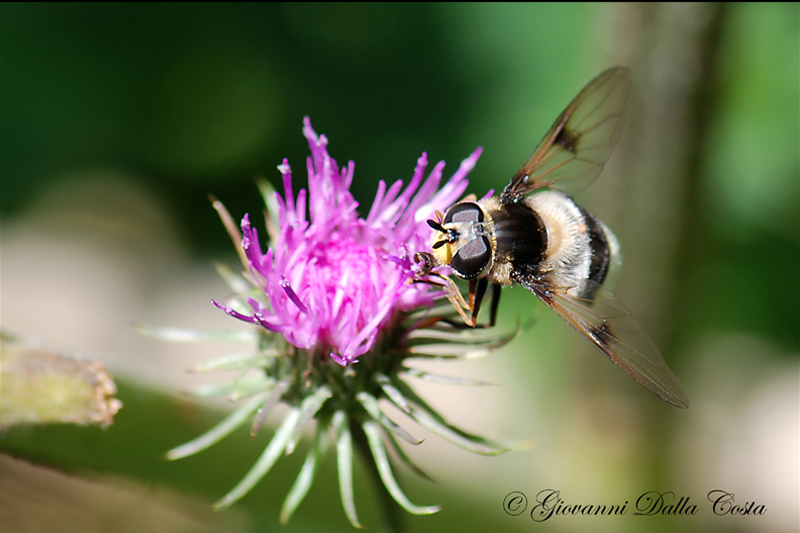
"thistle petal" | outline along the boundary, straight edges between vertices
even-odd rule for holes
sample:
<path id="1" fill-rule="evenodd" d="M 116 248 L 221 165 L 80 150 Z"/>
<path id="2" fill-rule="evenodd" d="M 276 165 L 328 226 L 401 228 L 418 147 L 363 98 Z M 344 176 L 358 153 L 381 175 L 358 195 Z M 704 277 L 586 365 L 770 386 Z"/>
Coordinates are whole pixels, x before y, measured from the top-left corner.
<path id="1" fill-rule="evenodd" d="M 324 455 L 327 441 L 325 437 L 327 427 L 321 423 L 316 432 L 314 441 L 309 450 L 303 465 L 294 483 L 283 504 L 280 515 L 280 522 L 284 525 L 287 523 L 307 494 L 314 480 L 318 458 Z"/>
<path id="2" fill-rule="evenodd" d="M 356 397 L 359 402 L 373 419 L 379 422 L 384 428 L 398 436 L 410 444 L 417 445 L 423 441 L 415 438 L 403 428 L 395 423 L 384 414 L 380 408 L 376 399 L 371 395 L 365 392 L 359 392 Z"/>
<path id="3" fill-rule="evenodd" d="M 429 382 L 450 385 L 473 386 L 488 386 L 493 384 L 489 382 L 481 380 L 475 380 L 467 378 L 462 378 L 451 376 L 447 376 L 428 372 L 417 369 L 407 367 L 400 374 L 421 379 Z"/>
<path id="4" fill-rule="evenodd" d="M 408 512 L 417 515 L 424 515 L 436 513 L 440 510 L 440 506 L 418 506 L 410 502 L 402 491 L 394 478 L 385 448 L 380 433 L 378 423 L 368 421 L 361 424 L 366 436 L 380 477 L 386 488 L 395 501 Z"/>
<path id="5" fill-rule="evenodd" d="M 396 405 L 405 411 L 419 424 L 439 436 L 467 450 L 484 455 L 496 455 L 508 451 L 509 447 L 463 431 L 447 423 L 437 412 L 432 409 L 420 398 L 401 382 L 397 381 L 392 385 L 384 385 L 384 389 L 389 388 L 394 390 L 389 399 L 394 402 L 398 398 L 402 398 L 402 402 Z"/>
<path id="6" fill-rule="evenodd" d="M 193 373 L 206 373 L 214 371 L 221 371 L 240 370 L 257 366 L 265 366 L 278 354 L 277 350 L 265 350 L 257 352 L 247 352 L 231 354 L 199 364 L 188 370 Z"/>
<path id="7" fill-rule="evenodd" d="M 253 413 L 268 395 L 262 394 L 253 397 L 235 410 L 221 422 L 199 437 L 189 442 L 170 450 L 166 455 L 167 459 L 174 460 L 189 456 L 205 449 L 219 441 L 242 425 Z"/>
<path id="8" fill-rule="evenodd" d="M 295 447 L 300 437 L 302 428 L 313 418 L 332 395 L 333 394 L 329 387 L 323 385 L 312 395 L 304 399 L 301 405 L 301 417 L 294 435 L 287 445 L 286 452 L 287 455 L 293 453 Z"/>
<path id="9" fill-rule="evenodd" d="M 432 477 L 422 470 L 414 463 L 410 459 L 408 456 L 400 446 L 392 433 L 387 433 L 388 439 L 394 453 L 401 461 L 404 464 L 413 472 L 417 475 L 429 481 L 433 482 L 435 481 Z"/>
<path id="10" fill-rule="evenodd" d="M 349 418 L 344 411 L 340 410 L 333 415 L 333 427 L 336 434 L 337 464 L 340 492 L 343 507 L 349 521 L 354 527 L 359 528 L 363 527 L 358 520 L 355 507 L 353 488 L 352 471 L 352 438 L 349 426 Z"/>
<path id="11" fill-rule="evenodd" d="M 284 380 L 276 382 L 269 395 L 265 400 L 263 404 L 258 410 L 257 416 L 253 420 L 249 437 L 254 438 L 264 423 L 267 417 L 274 407 L 280 400 L 289 388 L 290 384 Z"/>
<path id="12" fill-rule="evenodd" d="M 216 510 L 227 508 L 246 494 L 266 475 L 283 452 L 297 427 L 301 414 L 300 409 L 294 408 L 288 413 L 267 447 L 256 463 L 239 483 L 227 494 L 212 507 Z"/>
<path id="13" fill-rule="evenodd" d="M 258 339 L 257 332 L 250 330 L 210 331 L 203 331 L 185 328 L 167 327 L 159 327 L 143 324 L 135 324 L 135 328 L 141 333 L 147 336 L 170 342 L 193 343 L 215 342 L 234 343 L 246 343 L 255 344 Z"/>

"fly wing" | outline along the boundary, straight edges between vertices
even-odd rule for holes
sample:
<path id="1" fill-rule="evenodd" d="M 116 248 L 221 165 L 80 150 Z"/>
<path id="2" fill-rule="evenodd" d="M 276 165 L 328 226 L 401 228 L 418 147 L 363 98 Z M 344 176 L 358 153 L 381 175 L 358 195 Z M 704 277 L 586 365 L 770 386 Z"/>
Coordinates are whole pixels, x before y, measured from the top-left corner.
<path id="1" fill-rule="evenodd" d="M 530 290 L 577 331 L 581 334 L 605 355 L 647 389 L 669 403 L 681 408 L 687 408 L 689 404 L 688 396 L 679 382 L 667 365 L 654 343 L 640 328 L 627 309 L 623 306 L 608 292 L 599 292 L 594 300 L 586 300 L 569 295 L 569 288 L 555 286 L 536 280 L 520 280 L 521 284 Z"/>
<path id="2" fill-rule="evenodd" d="M 616 67 L 605 71 L 592 80 L 578 95 L 562 113 L 504 190 L 500 198 L 503 203 L 511 203 L 536 190 L 554 185 L 564 189 L 579 189 L 589 184 L 601 171 L 611 154 L 618 140 L 623 124 L 631 87 L 631 74 L 628 68 Z"/>

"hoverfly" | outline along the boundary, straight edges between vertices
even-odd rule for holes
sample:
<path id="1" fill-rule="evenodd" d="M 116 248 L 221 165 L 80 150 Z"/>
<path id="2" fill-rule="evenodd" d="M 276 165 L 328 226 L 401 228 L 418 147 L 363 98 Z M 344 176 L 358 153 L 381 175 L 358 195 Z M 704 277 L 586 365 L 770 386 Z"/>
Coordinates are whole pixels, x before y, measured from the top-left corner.
<path id="1" fill-rule="evenodd" d="M 689 406 L 688 397 L 650 338 L 641 331 L 625 308 L 602 286 L 612 266 L 619 262 L 620 252 L 617 239 L 601 221 L 563 192 L 565 187 L 582 188 L 598 176 L 613 150 L 620 135 L 631 88 L 631 74 L 628 68 L 616 67 L 603 72 L 589 83 L 560 115 L 539 144 L 498 197 L 493 196 L 477 200 L 473 194 L 426 222 L 434 231 L 431 252 L 417 252 L 416 257 L 422 264 L 417 280 L 442 286 L 447 297 L 468 326 L 476 327 L 478 313 L 489 282 L 493 284 L 489 325 L 495 325 L 501 287 L 517 283 L 529 290 L 604 354 L 646 388 L 669 403 L 684 408 Z M 469 281 L 469 295 L 466 301 L 451 278 L 433 271 L 439 265 L 447 265 L 456 277 Z"/>

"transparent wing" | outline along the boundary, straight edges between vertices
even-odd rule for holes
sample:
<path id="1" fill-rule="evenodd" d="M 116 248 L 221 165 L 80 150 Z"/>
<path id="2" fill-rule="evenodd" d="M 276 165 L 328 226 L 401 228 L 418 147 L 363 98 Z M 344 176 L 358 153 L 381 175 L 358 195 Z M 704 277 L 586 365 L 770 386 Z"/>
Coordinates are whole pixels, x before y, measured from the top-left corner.
<path id="1" fill-rule="evenodd" d="M 631 76 L 629 68 L 615 67 L 604 72 L 595 78 L 583 89 L 558 118 L 537 147 L 514 176 L 501 195 L 501 202 L 511 203 L 536 190 L 557 184 L 559 188 L 580 188 L 587 185 L 599 174 L 613 151 L 621 131 L 631 87 Z"/>
<path id="2" fill-rule="evenodd" d="M 643 332 L 627 310 L 609 292 L 600 292 L 593 301 L 572 297 L 568 292 L 569 288 L 557 287 L 538 281 L 521 281 L 521 284 L 533 292 L 547 305 L 587 339 L 605 355 L 647 389 L 669 403 L 678 407 L 685 408 L 689 406 L 688 397 L 678 380 L 669 368 L 652 340 Z"/>

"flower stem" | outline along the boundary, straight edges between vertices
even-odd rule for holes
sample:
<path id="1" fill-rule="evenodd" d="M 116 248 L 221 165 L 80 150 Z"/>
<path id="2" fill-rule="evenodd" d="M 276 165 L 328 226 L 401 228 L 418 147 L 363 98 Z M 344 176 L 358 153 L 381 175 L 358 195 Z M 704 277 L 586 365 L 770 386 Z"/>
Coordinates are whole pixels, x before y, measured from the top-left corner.
<path id="1" fill-rule="evenodd" d="M 351 432 L 355 446 L 364 460 L 366 467 L 375 486 L 381 510 L 382 522 L 382 526 L 381 531 L 385 533 L 402 533 L 406 530 L 404 521 L 405 515 L 401 507 L 393 498 L 384 485 L 376 466 L 375 460 L 371 451 L 365 434 L 361 426 L 354 421 L 351 421 Z"/>

